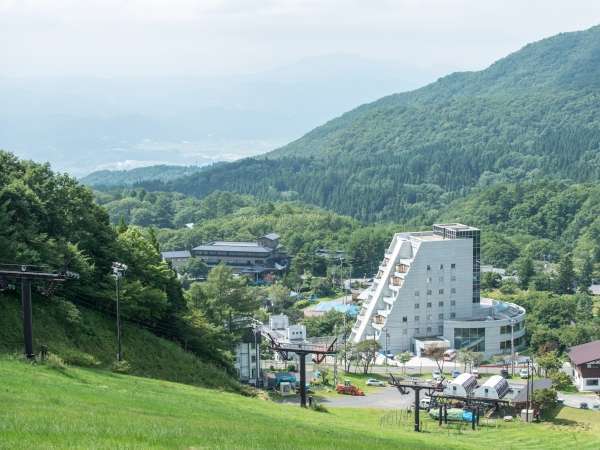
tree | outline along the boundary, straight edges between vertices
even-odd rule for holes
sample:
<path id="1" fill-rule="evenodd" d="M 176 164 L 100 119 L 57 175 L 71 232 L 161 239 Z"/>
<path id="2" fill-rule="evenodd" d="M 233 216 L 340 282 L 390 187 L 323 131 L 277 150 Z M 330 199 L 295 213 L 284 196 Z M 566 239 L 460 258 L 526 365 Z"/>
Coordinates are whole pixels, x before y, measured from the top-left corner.
<path id="1" fill-rule="evenodd" d="M 329 383 L 329 378 L 328 380 L 329 373 L 329 369 L 326 367 L 320 367 L 319 370 L 322 384 L 324 385 L 328 385 Z"/>
<path id="2" fill-rule="evenodd" d="M 481 288 L 484 290 L 490 290 L 499 288 L 501 284 L 502 280 L 501 275 L 495 272 L 486 272 L 482 274 L 481 283 Z"/>
<path id="3" fill-rule="evenodd" d="M 543 413 L 551 410 L 557 406 L 557 392 L 553 389 L 541 389 L 533 392 L 533 401 L 534 405 Z"/>
<path id="4" fill-rule="evenodd" d="M 589 293 L 589 288 L 592 283 L 593 269 L 594 271 L 593 261 L 590 256 L 586 256 L 583 262 L 578 278 L 578 290 L 583 293 Z"/>
<path id="5" fill-rule="evenodd" d="M 209 268 L 201 258 L 191 257 L 181 269 L 181 273 L 187 275 L 193 279 L 203 278 L 209 273 Z"/>
<path id="6" fill-rule="evenodd" d="M 444 359 L 444 355 L 447 347 L 441 344 L 435 343 L 425 348 L 424 355 L 434 360 L 441 374 L 443 373 Z"/>
<path id="7" fill-rule="evenodd" d="M 472 364 L 473 358 L 473 353 L 471 350 L 467 349 L 460 349 L 457 351 L 457 355 L 456 357 L 459 362 L 462 362 L 464 366 L 463 371 L 467 373 L 467 366 L 471 364 Z"/>
<path id="8" fill-rule="evenodd" d="M 550 376 L 552 382 L 552 386 L 554 389 L 563 391 L 569 389 L 573 384 L 570 376 L 564 372 L 558 371 L 554 371 Z"/>
<path id="9" fill-rule="evenodd" d="M 406 364 L 411 360 L 412 356 L 413 355 L 409 352 L 402 352 L 396 356 L 399 361 L 403 366 L 403 373 L 406 374 Z"/>
<path id="10" fill-rule="evenodd" d="M 366 340 L 359 342 L 356 346 L 356 352 L 357 352 L 359 361 L 362 365 L 364 374 L 368 374 L 370 366 L 374 362 L 378 352 L 380 351 L 381 347 L 378 341 L 374 340 Z"/>
<path id="11" fill-rule="evenodd" d="M 562 367 L 562 363 L 558 357 L 558 353 L 555 351 L 551 351 L 538 356 L 537 361 L 539 367 L 543 369 L 545 373 L 545 376 L 548 376 L 548 373 L 558 371 Z"/>
<path id="12" fill-rule="evenodd" d="M 569 294 L 573 293 L 573 287 L 575 283 L 575 273 L 574 271 L 572 257 L 570 253 L 566 253 L 560 260 L 558 270 L 558 274 L 555 280 L 555 284 L 554 291 L 560 294 Z"/>
<path id="13" fill-rule="evenodd" d="M 229 331 L 233 331 L 233 319 L 237 317 L 251 315 L 258 307 L 258 299 L 248 290 L 246 278 L 238 277 L 234 275 L 231 269 L 223 264 L 220 264 L 211 270 L 205 283 L 192 285 L 190 293 L 192 299 L 205 313 L 209 321 L 217 326 L 226 324 Z"/>
<path id="14" fill-rule="evenodd" d="M 527 289 L 532 278 L 535 274 L 534 265 L 532 259 L 528 256 L 524 256 L 517 261 L 517 272 L 519 280 L 519 285 L 521 289 Z"/>

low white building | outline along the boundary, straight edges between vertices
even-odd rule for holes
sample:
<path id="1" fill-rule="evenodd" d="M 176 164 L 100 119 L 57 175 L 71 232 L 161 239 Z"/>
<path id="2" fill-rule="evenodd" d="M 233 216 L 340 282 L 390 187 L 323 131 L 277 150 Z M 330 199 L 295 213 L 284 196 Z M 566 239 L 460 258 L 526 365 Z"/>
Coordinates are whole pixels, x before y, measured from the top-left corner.
<path id="1" fill-rule="evenodd" d="M 359 296 L 365 299 L 351 334 L 351 340 L 356 343 L 366 340 L 377 340 L 381 346 L 394 353 L 406 351 L 417 352 L 417 343 L 429 341 L 435 338 L 449 342 L 451 348 L 481 352 L 488 356 L 501 353 L 509 353 L 523 343 L 525 310 L 517 305 L 480 298 L 480 229 L 460 224 L 435 224 L 432 231 L 399 233 L 395 234 L 382 260 L 372 285 Z"/>
<path id="2" fill-rule="evenodd" d="M 444 394 L 452 396 L 456 396 L 465 397 L 470 395 L 474 391 L 477 386 L 477 380 L 475 376 L 469 373 L 462 373 L 452 380 L 447 383 L 444 389 Z"/>
<path id="3" fill-rule="evenodd" d="M 587 391 L 600 392 L 600 340 L 597 340 L 569 348 L 569 357 L 572 368 L 571 376 L 575 385 L 579 391 Z"/>
<path id="4" fill-rule="evenodd" d="M 507 380 L 503 377 L 499 375 L 495 375 L 491 377 L 484 383 L 475 390 L 473 396 L 480 398 L 495 399 L 495 400 L 503 398 L 507 394 L 509 390 L 509 385 Z"/>

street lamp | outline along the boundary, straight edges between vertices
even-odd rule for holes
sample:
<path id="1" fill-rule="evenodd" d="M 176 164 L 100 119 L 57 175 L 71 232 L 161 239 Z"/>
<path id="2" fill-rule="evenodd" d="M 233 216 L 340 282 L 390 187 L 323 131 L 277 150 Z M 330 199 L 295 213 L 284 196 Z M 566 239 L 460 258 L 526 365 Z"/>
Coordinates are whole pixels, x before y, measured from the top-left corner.
<path id="1" fill-rule="evenodd" d="M 120 312 L 119 285 L 119 281 L 122 277 L 124 273 L 128 268 L 125 264 L 117 262 L 113 262 L 112 267 L 112 272 L 115 279 L 116 299 L 116 310 L 117 332 L 117 361 L 121 362 L 122 356 L 121 335 Z"/>

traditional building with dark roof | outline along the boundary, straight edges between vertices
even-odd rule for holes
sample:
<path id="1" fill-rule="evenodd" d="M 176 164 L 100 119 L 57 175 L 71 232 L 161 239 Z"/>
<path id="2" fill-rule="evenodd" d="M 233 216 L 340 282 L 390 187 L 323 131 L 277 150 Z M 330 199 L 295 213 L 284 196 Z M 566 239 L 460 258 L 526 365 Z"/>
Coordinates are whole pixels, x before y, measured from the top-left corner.
<path id="1" fill-rule="evenodd" d="M 589 391 L 600 392 L 600 340 L 590 342 L 572 347 L 569 352 L 569 358 L 571 362 L 573 382 L 579 391 Z"/>

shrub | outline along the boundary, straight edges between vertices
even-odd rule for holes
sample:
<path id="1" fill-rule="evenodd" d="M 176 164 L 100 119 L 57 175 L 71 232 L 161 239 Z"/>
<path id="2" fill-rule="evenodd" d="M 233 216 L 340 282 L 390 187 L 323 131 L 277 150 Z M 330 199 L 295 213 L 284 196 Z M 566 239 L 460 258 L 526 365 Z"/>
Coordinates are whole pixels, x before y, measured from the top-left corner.
<path id="1" fill-rule="evenodd" d="M 70 302 L 62 299 L 61 299 L 56 302 L 57 307 L 57 311 L 60 316 L 64 317 L 65 321 L 70 324 L 75 325 L 80 325 L 82 322 L 81 313 L 77 306 Z"/>
<path id="2" fill-rule="evenodd" d="M 67 369 L 67 365 L 63 359 L 57 355 L 53 353 L 49 353 L 47 359 L 45 360 L 45 364 L 49 367 L 56 370 L 63 371 Z"/>
<path id="3" fill-rule="evenodd" d="M 296 370 L 296 368 L 294 364 L 289 364 L 287 367 L 287 371 L 290 372 L 295 372 Z"/>
<path id="4" fill-rule="evenodd" d="M 118 373 L 126 374 L 130 372 L 132 369 L 131 365 L 126 360 L 122 360 L 120 361 L 115 361 L 112 366 L 111 369 L 113 372 Z"/>
<path id="5" fill-rule="evenodd" d="M 550 376 L 552 383 L 553 388 L 559 390 L 565 390 L 572 386 L 572 381 L 570 377 L 566 373 L 558 371 L 554 371 Z"/>
<path id="6" fill-rule="evenodd" d="M 329 412 L 327 408 L 322 404 L 318 403 L 313 399 L 313 400 L 310 404 L 310 409 L 314 410 L 314 411 L 327 413 Z"/>
<path id="7" fill-rule="evenodd" d="M 90 354 L 86 353 L 68 350 L 69 351 L 61 352 L 64 360 L 67 364 L 72 365 L 84 367 L 96 367 L 101 364 L 96 357 Z"/>

